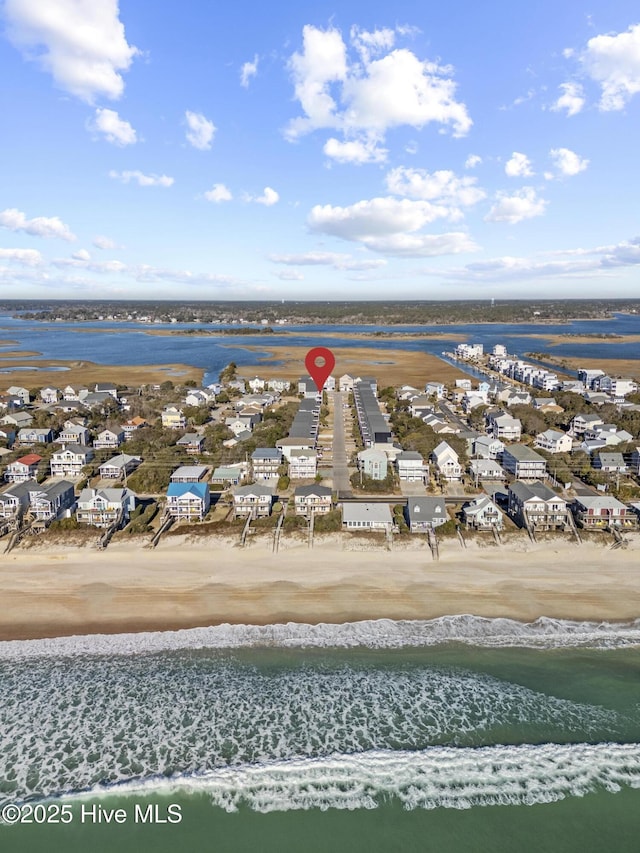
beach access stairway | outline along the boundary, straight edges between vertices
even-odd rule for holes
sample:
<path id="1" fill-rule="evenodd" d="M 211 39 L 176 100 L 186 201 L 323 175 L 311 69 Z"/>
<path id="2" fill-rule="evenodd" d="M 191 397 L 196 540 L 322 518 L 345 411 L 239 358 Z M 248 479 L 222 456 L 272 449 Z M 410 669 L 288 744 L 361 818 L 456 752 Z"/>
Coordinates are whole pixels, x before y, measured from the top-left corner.
<path id="1" fill-rule="evenodd" d="M 106 530 L 102 532 L 94 546 L 99 550 L 103 550 L 106 549 L 113 535 L 121 526 L 124 519 L 124 509 L 121 507 L 115 520 Z"/>
<path id="2" fill-rule="evenodd" d="M 535 536 L 534 527 L 532 523 L 526 510 L 523 510 L 523 519 L 525 528 L 529 536 L 530 540 L 534 543 L 537 541 Z"/>
<path id="3" fill-rule="evenodd" d="M 614 538 L 614 542 L 611 544 L 610 549 L 626 548 L 628 546 L 628 542 L 622 535 L 619 529 L 614 525 L 608 524 L 608 531 L 611 532 Z"/>
<path id="4" fill-rule="evenodd" d="M 569 509 L 567 512 L 568 526 L 570 530 L 573 534 L 578 544 L 582 544 L 582 539 L 580 535 L 574 520 L 572 512 Z"/>
<path id="5" fill-rule="evenodd" d="M 240 543 L 241 547 L 244 547 L 246 543 L 246 539 L 249 532 L 252 519 L 252 515 L 249 515 L 244 526 L 241 534 Z"/>
<path id="6" fill-rule="evenodd" d="M 493 523 L 495 524 L 492 524 L 492 531 L 494 539 L 496 543 L 496 545 L 500 546 L 502 545 L 502 541 L 499 530 L 497 524 Z"/>
<path id="7" fill-rule="evenodd" d="M 439 548 L 437 536 L 435 530 L 429 529 L 427 534 L 428 536 L 428 544 L 431 550 L 433 560 L 435 561 L 439 560 Z"/>
<path id="8" fill-rule="evenodd" d="M 160 527 L 154 535 L 147 547 L 154 549 L 156 547 L 162 535 L 172 527 L 175 521 L 174 517 L 165 512 Z"/>
<path id="9" fill-rule="evenodd" d="M 273 545 L 272 549 L 274 554 L 278 552 L 280 539 L 282 528 L 284 522 L 287 504 L 285 503 L 277 521 L 276 526 L 274 530 Z"/>
<path id="10" fill-rule="evenodd" d="M 315 514 L 312 510 L 309 522 L 308 531 L 308 547 L 313 549 L 314 538 Z"/>
<path id="11" fill-rule="evenodd" d="M 457 537 L 459 541 L 462 548 L 466 548 L 467 544 L 464 535 L 460 526 L 461 525 L 456 525 L 456 529 Z"/>

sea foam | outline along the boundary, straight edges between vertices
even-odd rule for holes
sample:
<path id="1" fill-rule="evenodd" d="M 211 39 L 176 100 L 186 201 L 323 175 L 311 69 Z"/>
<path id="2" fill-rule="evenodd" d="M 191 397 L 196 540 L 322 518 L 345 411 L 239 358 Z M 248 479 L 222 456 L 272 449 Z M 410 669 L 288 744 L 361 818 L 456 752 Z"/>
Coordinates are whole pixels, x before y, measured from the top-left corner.
<path id="1" fill-rule="evenodd" d="M 428 647 L 452 642 L 485 647 L 568 648 L 627 648 L 640 645 L 640 619 L 624 623 L 576 621 L 540 617 L 529 624 L 506 618 L 486 618 L 470 615 L 452 615 L 429 620 L 371 620 L 338 624 L 328 623 L 310 624 L 293 622 L 261 626 L 224 624 L 215 626 L 174 631 L 87 635 L 34 640 L 0 642 L 0 659 L 6 659 L 87 655 L 126 655 L 186 649 L 228 649 L 248 647 L 331 648 L 375 648 Z"/>

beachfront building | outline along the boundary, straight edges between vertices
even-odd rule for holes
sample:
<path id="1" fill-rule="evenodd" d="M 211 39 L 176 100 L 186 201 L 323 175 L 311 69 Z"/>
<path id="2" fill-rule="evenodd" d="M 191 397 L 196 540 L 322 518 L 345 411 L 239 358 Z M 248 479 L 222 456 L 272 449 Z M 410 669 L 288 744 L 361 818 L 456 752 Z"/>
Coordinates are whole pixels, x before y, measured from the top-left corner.
<path id="1" fill-rule="evenodd" d="M 42 485 L 36 490 L 30 490 L 29 496 L 30 500 L 29 513 L 37 520 L 48 523 L 59 518 L 70 517 L 76 502 L 73 484 L 64 480 L 46 485 Z"/>
<path id="2" fill-rule="evenodd" d="M 96 450 L 101 449 L 113 449 L 118 447 L 125 439 L 124 432 L 121 430 L 104 429 L 97 435 L 93 445 Z"/>
<path id="3" fill-rule="evenodd" d="M 0 518 L 4 519 L 8 519 L 14 516 L 20 511 L 25 511 L 28 507 L 30 503 L 30 496 L 31 492 L 40 490 L 40 486 L 34 479 L 30 479 L 23 482 L 16 482 L 0 494 Z"/>
<path id="4" fill-rule="evenodd" d="M 176 442 L 176 445 L 182 449 L 188 454 L 195 455 L 202 453 L 204 445 L 204 436 L 196 433 L 187 433 Z"/>
<path id="5" fill-rule="evenodd" d="M 277 448 L 256 448 L 251 457 L 251 463 L 254 479 L 273 480 L 279 479 L 279 470 L 282 463 L 283 457 L 281 450 Z"/>
<path id="6" fill-rule="evenodd" d="M 603 529 L 608 527 L 627 528 L 635 528 L 637 524 L 637 517 L 633 510 L 612 496 L 608 495 L 588 495 L 576 497 L 571 507 L 577 522 L 581 527 L 589 529 Z"/>
<path id="7" fill-rule="evenodd" d="M 396 456 L 395 463 L 400 481 L 407 482 L 415 482 L 424 483 L 428 473 L 428 466 L 426 466 L 423 456 L 418 451 L 403 451 Z"/>
<path id="8" fill-rule="evenodd" d="M 234 505 L 234 513 L 236 518 L 245 518 L 249 517 L 254 518 L 265 517 L 270 515 L 274 494 L 271 488 L 265 485 L 256 484 L 237 486 L 232 489 Z"/>
<path id="9" fill-rule="evenodd" d="M 546 460 L 541 456 L 529 447 L 525 445 L 514 444 L 505 448 L 502 455 L 502 467 L 517 479 L 522 480 L 534 480 L 546 477 Z"/>
<path id="10" fill-rule="evenodd" d="M 135 509 L 136 497 L 134 493 L 127 488 L 113 488 L 99 489 L 85 488 L 80 493 L 77 504 L 77 522 L 84 524 L 88 524 L 96 527 L 105 528 L 117 523 L 119 528 L 128 522 L 130 513 Z"/>
<path id="11" fill-rule="evenodd" d="M 8 482 L 13 483 L 23 483 L 29 480 L 36 478 L 39 465 L 43 458 L 36 454 L 27 454 L 8 464 L 3 478 Z"/>
<path id="12" fill-rule="evenodd" d="M 294 450 L 291 451 L 289 458 L 289 466 L 288 471 L 290 479 L 310 479 L 315 477 L 317 473 L 317 452 L 314 450 Z"/>
<path id="13" fill-rule="evenodd" d="M 166 513 L 178 521 L 202 521 L 209 510 L 210 504 L 210 495 L 208 483 L 191 482 L 171 482 L 168 487 L 167 492 Z"/>
<path id="14" fill-rule="evenodd" d="M 182 483 L 196 483 L 204 480 L 209 470 L 207 466 L 181 466 L 172 473 L 170 478 L 171 482 Z"/>
<path id="15" fill-rule="evenodd" d="M 127 476 L 137 468 L 141 461 L 139 457 L 129 455 L 125 453 L 123 453 L 113 457 L 99 466 L 99 473 L 101 478 L 108 479 L 121 479 Z"/>
<path id="16" fill-rule="evenodd" d="M 564 530 L 571 525 L 567 502 L 545 484 L 539 481 L 528 483 L 516 481 L 509 486 L 508 495 L 508 512 L 514 520 L 522 526 L 529 527 L 535 531 Z"/>
<path id="17" fill-rule="evenodd" d="M 17 436 L 17 444 L 22 445 L 49 444 L 53 442 L 54 434 L 52 428 L 39 428 L 27 427 L 19 430 Z"/>
<path id="18" fill-rule="evenodd" d="M 493 500 L 487 495 L 483 495 L 466 504 L 462 507 L 462 517 L 467 529 L 482 530 L 502 529 L 504 521 L 504 515 Z"/>
<path id="19" fill-rule="evenodd" d="M 358 469 L 365 475 L 374 480 L 384 480 L 387 475 L 387 467 L 388 461 L 387 456 L 382 450 L 378 450 L 374 448 L 370 448 L 357 453 Z"/>
<path id="20" fill-rule="evenodd" d="M 393 519 L 389 505 L 385 503 L 354 502 L 342 504 L 342 524 L 344 529 L 351 530 L 382 530 L 390 533 L 393 526 Z"/>
<path id="21" fill-rule="evenodd" d="M 446 442 L 442 441 L 436 446 L 432 452 L 432 459 L 435 465 L 440 479 L 448 481 L 456 481 L 461 479 L 462 473 L 462 468 L 459 462 L 459 457 L 455 450 Z"/>
<path id="22" fill-rule="evenodd" d="M 426 533 L 437 528 L 449 520 L 444 500 L 443 498 L 431 497 L 410 497 L 404 510 L 405 518 L 411 533 Z"/>
<path id="23" fill-rule="evenodd" d="M 304 486 L 297 486 L 294 492 L 294 506 L 295 514 L 302 516 L 309 517 L 313 514 L 326 514 L 331 510 L 332 504 L 332 495 L 331 488 L 315 484 Z"/>
<path id="24" fill-rule="evenodd" d="M 573 441 L 570 435 L 561 431 L 552 429 L 548 429 L 537 435 L 535 441 L 535 446 L 548 452 L 553 454 L 560 453 L 568 453 L 572 451 Z"/>
<path id="25" fill-rule="evenodd" d="M 163 428 L 178 429 L 182 429 L 186 428 L 187 420 L 182 410 L 175 406 L 166 406 L 161 413 L 161 420 Z"/>
<path id="26" fill-rule="evenodd" d="M 81 476 L 83 467 L 92 459 L 94 454 L 92 448 L 79 445 L 73 444 L 65 447 L 52 455 L 50 463 L 51 475 L 54 477 L 59 476 L 76 478 Z"/>

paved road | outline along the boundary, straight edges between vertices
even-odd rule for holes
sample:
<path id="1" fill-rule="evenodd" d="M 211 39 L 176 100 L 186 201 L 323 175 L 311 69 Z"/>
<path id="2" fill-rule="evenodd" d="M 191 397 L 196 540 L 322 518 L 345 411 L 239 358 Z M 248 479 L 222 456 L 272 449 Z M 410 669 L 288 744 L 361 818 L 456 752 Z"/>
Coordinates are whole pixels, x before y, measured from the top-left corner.
<path id="1" fill-rule="evenodd" d="M 345 429 L 343 404 L 347 402 L 348 393 L 333 391 L 334 419 L 333 448 L 333 489 L 339 494 L 351 494 L 351 486 L 349 478 L 345 440 Z"/>

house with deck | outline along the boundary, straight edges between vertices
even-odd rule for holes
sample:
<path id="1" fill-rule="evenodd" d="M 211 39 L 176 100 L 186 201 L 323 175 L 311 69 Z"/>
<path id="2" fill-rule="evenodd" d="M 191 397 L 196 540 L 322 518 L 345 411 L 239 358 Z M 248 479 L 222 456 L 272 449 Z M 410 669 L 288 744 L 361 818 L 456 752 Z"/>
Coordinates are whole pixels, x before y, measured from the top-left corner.
<path id="1" fill-rule="evenodd" d="M 187 420 L 182 410 L 175 406 L 166 406 L 161 413 L 161 423 L 164 428 L 175 429 L 182 429 L 186 428 Z"/>
<path id="2" fill-rule="evenodd" d="M 168 487 L 167 492 L 166 512 L 177 521 L 202 521 L 210 507 L 210 493 L 208 484 L 203 482 L 171 482 Z"/>
<path id="3" fill-rule="evenodd" d="M 197 465 L 192 465 L 190 466 L 181 466 L 172 473 L 170 478 L 171 482 L 184 483 L 196 483 L 204 480 L 209 470 L 207 466 Z"/>
<path id="4" fill-rule="evenodd" d="M 404 512 L 407 524 L 411 533 L 426 533 L 437 528 L 449 520 L 443 497 L 409 497 Z"/>
<path id="5" fill-rule="evenodd" d="M 543 479 L 546 475 L 546 459 L 526 445 L 514 444 L 506 447 L 502 455 L 502 467 L 517 479 L 522 480 L 532 480 Z"/>
<path id="6" fill-rule="evenodd" d="M 236 518 L 244 518 L 248 517 L 255 518 L 270 516 L 274 495 L 272 488 L 268 486 L 255 483 L 250 485 L 240 486 L 236 486 L 232 490 L 234 505 L 234 513 Z"/>
<path id="7" fill-rule="evenodd" d="M 81 476 L 83 472 L 83 468 L 90 462 L 94 455 L 93 449 L 82 445 L 71 444 L 63 447 L 61 450 L 53 454 L 50 461 L 51 476 L 56 477 L 66 477 L 77 478 Z"/>
<path id="8" fill-rule="evenodd" d="M 562 453 L 570 453 L 573 445 L 573 438 L 567 433 L 552 429 L 548 429 L 536 435 L 535 446 L 548 452 L 553 454 Z"/>
<path id="9" fill-rule="evenodd" d="M 32 479 L 36 480 L 39 465 L 42 460 L 42 456 L 32 453 L 27 454 L 8 464 L 4 474 L 4 478 L 7 482 L 16 483 L 22 483 Z"/>
<path id="10" fill-rule="evenodd" d="M 86 426 L 68 420 L 64 425 L 63 429 L 57 438 L 56 443 L 65 444 L 79 444 L 85 446 L 89 446 L 91 442 L 89 431 Z"/>
<path id="11" fill-rule="evenodd" d="M 447 442 L 443 441 L 438 444 L 432 452 L 432 459 L 434 463 L 440 479 L 448 481 L 456 481 L 461 479 L 462 473 L 462 467 L 459 461 L 459 457 L 456 452 Z"/>
<path id="12" fill-rule="evenodd" d="M 504 522 L 504 515 L 495 502 L 487 495 L 483 495 L 469 502 L 462 507 L 462 517 L 467 529 L 482 530 L 502 529 Z"/>
<path id="13" fill-rule="evenodd" d="M 230 485 L 238 485 L 246 474 L 246 463 L 235 463 L 230 465 L 220 466 L 214 469 L 211 479 L 211 484 Z"/>
<path id="14" fill-rule="evenodd" d="M 332 493 L 331 488 L 315 484 L 303 486 L 297 486 L 294 492 L 294 510 L 296 515 L 311 517 L 311 515 L 326 514 L 331 510 L 332 504 Z"/>
<path id="15" fill-rule="evenodd" d="M 358 502 L 344 503 L 342 507 L 342 525 L 345 530 L 365 530 L 372 531 L 377 530 L 390 532 L 393 526 L 393 519 L 389 505 L 385 503 Z"/>
<path id="16" fill-rule="evenodd" d="M 20 399 L 23 405 L 28 405 L 31 399 L 29 390 L 27 388 L 20 386 L 12 386 L 7 389 L 7 393 L 9 396 L 16 397 Z"/>
<path id="17" fill-rule="evenodd" d="M 136 502 L 136 495 L 130 490 L 124 487 L 99 489 L 86 488 L 81 491 L 77 503 L 77 522 L 101 528 L 109 527 L 118 521 L 121 527 L 128 522 L 130 514 L 135 508 Z"/>
<path id="18" fill-rule="evenodd" d="M 202 453 L 204 446 L 204 436 L 197 433 L 187 433 L 176 442 L 176 445 L 182 449 L 188 454 L 193 455 L 198 455 Z"/>
<path id="19" fill-rule="evenodd" d="M 49 444 L 53 442 L 54 436 L 54 431 L 50 428 L 40 428 L 27 427 L 19 429 L 17 437 L 17 444 L 22 445 Z"/>
<path id="20" fill-rule="evenodd" d="M 124 432 L 120 429 L 104 429 L 97 435 L 93 444 L 95 449 L 111 449 L 119 447 L 124 442 L 125 438 Z"/>
<path id="21" fill-rule="evenodd" d="M 424 483 L 428 474 L 428 468 L 423 457 L 419 452 L 410 450 L 399 453 L 395 459 L 395 464 L 400 481 Z"/>
<path id="22" fill-rule="evenodd" d="M 279 448 L 256 448 L 251 457 L 251 464 L 254 478 L 266 480 L 277 480 L 279 477 L 279 470 L 283 460 L 283 454 Z"/>
<path id="23" fill-rule="evenodd" d="M 483 434 L 476 437 L 473 442 L 473 453 L 476 457 L 493 460 L 497 459 L 504 449 L 505 445 L 501 440 L 489 435 Z"/>
<path id="24" fill-rule="evenodd" d="M 41 486 L 38 490 L 30 490 L 29 496 L 30 500 L 29 513 L 37 520 L 47 523 L 57 519 L 71 516 L 76 503 L 73 483 L 64 480 Z"/>
<path id="25" fill-rule="evenodd" d="M 61 394 L 60 390 L 54 387 L 46 387 L 41 389 L 40 390 L 40 398 L 44 404 L 49 405 L 57 402 Z"/>
<path id="26" fill-rule="evenodd" d="M 99 473 L 101 478 L 108 479 L 123 479 L 135 470 L 141 462 L 141 458 L 124 453 L 122 453 L 113 457 L 99 466 Z"/>
<path id="27" fill-rule="evenodd" d="M 133 436 L 139 429 L 143 429 L 149 425 L 147 421 L 142 417 L 136 416 L 122 424 L 121 428 L 125 435 L 125 439 L 127 440 Z"/>
<path id="28" fill-rule="evenodd" d="M 297 450 L 293 449 L 289 456 L 289 466 L 288 471 L 290 479 L 306 479 L 315 478 L 317 471 L 317 452 L 314 450 Z"/>
<path id="29" fill-rule="evenodd" d="M 388 459 L 386 454 L 381 450 L 373 448 L 369 448 L 357 453 L 358 465 L 359 470 L 372 479 L 377 480 L 384 480 L 387 475 L 387 471 Z"/>
<path id="30" fill-rule="evenodd" d="M 510 484 L 508 492 L 508 511 L 510 516 L 522 526 L 529 526 L 535 531 L 565 530 L 571 526 L 567 501 L 560 497 L 547 485 L 539 481 L 526 483 L 518 480 Z"/>
<path id="31" fill-rule="evenodd" d="M 607 473 L 626 473 L 628 469 L 622 453 L 616 452 L 601 452 L 593 459 L 593 467 Z"/>
<path id="32" fill-rule="evenodd" d="M 624 528 L 635 528 L 637 524 L 637 517 L 633 510 L 611 495 L 580 495 L 575 498 L 571 507 L 578 525 L 587 529 L 604 529 L 609 527 Z"/>

